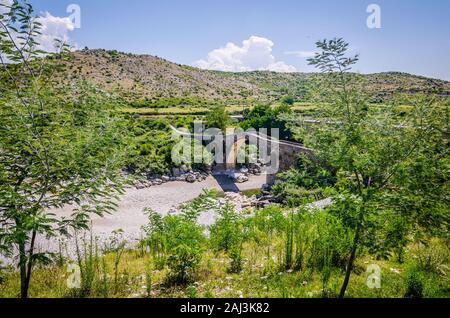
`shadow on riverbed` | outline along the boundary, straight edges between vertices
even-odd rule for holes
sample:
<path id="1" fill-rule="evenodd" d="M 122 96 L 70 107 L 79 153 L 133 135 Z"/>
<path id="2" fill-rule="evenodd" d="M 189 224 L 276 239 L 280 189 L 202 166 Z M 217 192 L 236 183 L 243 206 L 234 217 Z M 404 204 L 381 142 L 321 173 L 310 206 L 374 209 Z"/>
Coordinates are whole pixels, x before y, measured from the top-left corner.
<path id="1" fill-rule="evenodd" d="M 216 180 L 218 184 L 221 188 L 223 192 L 233 192 L 237 193 L 241 191 L 240 190 L 234 181 L 231 180 L 228 176 L 222 175 L 213 175 L 214 179 Z"/>

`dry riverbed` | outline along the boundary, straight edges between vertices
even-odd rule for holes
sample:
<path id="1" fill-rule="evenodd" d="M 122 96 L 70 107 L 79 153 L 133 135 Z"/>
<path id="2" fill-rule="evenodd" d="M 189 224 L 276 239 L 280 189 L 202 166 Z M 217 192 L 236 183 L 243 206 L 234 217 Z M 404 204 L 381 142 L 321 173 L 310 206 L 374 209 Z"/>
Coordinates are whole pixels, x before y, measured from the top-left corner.
<path id="1" fill-rule="evenodd" d="M 249 181 L 241 184 L 236 184 L 225 176 L 209 176 L 205 181 L 193 183 L 181 182 L 170 182 L 157 186 L 142 189 L 128 188 L 123 196 L 115 213 L 102 217 L 92 216 L 92 231 L 94 236 L 98 238 L 99 242 L 104 242 L 109 238 L 112 232 L 119 229 L 123 231 L 123 237 L 130 245 L 134 245 L 141 237 L 141 227 L 147 223 L 147 217 L 143 212 L 145 208 L 150 208 L 163 215 L 168 214 L 172 209 L 176 208 L 183 203 L 193 200 L 201 194 L 204 189 L 214 189 L 224 192 L 236 192 L 256 189 L 260 189 L 266 182 L 266 175 L 257 176 L 251 175 Z M 54 239 L 50 241 L 44 238 L 39 238 L 37 246 L 40 250 L 58 251 L 59 247 L 59 242 Z M 210 213 L 206 213 L 199 218 L 199 223 L 204 224 L 211 224 L 215 216 Z M 67 206 L 61 210 L 53 211 L 59 216 L 69 216 L 73 212 L 73 207 Z M 73 254 L 74 246 L 74 239 L 70 239 L 67 243 L 67 254 Z"/>

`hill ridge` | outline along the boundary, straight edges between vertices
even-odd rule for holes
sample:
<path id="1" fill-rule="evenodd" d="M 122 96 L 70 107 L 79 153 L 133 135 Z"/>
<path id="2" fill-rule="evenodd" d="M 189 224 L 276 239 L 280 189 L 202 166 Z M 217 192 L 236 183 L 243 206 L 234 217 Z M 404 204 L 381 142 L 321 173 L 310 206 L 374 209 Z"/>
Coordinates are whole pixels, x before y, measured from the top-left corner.
<path id="1" fill-rule="evenodd" d="M 306 95 L 308 79 L 316 73 L 303 72 L 287 73 L 280 73 L 268 71 L 236 72 L 227 72 L 201 69 L 193 66 L 184 65 L 172 62 L 160 57 L 147 54 L 137 54 L 120 52 L 115 50 L 93 49 L 85 49 L 72 52 L 72 59 L 67 63 L 65 76 L 70 79 L 83 78 L 95 84 L 109 92 L 114 92 L 128 100 L 151 100 L 163 98 L 173 98 L 192 97 L 201 100 L 232 101 L 240 101 L 244 100 L 266 102 L 277 100 L 287 95 L 292 95 L 298 99 L 304 99 Z M 367 74 L 361 74 L 368 79 L 368 91 L 374 102 L 382 102 L 390 99 L 397 93 L 433 93 L 445 96 L 450 96 L 450 82 L 418 75 L 396 71 Z"/>

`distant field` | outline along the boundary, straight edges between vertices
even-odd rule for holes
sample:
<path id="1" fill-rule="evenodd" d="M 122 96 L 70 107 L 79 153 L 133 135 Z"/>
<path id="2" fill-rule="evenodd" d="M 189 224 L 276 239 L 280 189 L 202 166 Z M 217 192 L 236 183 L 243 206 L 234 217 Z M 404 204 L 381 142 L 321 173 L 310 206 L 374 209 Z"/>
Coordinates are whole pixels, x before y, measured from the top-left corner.
<path id="1" fill-rule="evenodd" d="M 122 109 L 122 112 L 130 114 L 135 114 L 143 116 L 168 116 L 191 115 L 195 115 L 202 116 L 207 114 L 210 109 L 209 107 L 201 106 L 173 106 L 175 107 L 157 108 L 139 108 L 127 107 Z M 297 102 L 292 107 L 293 111 L 300 113 L 306 113 L 310 114 L 317 110 L 320 105 L 307 102 Z M 231 115 L 237 115 L 242 114 L 243 110 L 248 108 L 250 106 L 236 105 L 225 106 Z M 399 105 L 394 108 L 398 113 L 407 112 L 411 110 L 413 106 L 405 105 Z M 384 104 L 370 104 L 370 108 L 374 111 L 379 111 L 392 106 Z M 274 108 L 280 104 L 274 104 Z"/>
<path id="2" fill-rule="evenodd" d="M 203 115 L 207 114 L 210 108 L 204 107 L 171 107 L 167 108 L 124 108 L 122 111 L 126 113 L 139 114 L 139 115 L 148 116 L 174 115 Z M 243 112 L 243 106 L 227 106 L 227 109 L 230 114 L 238 114 Z"/>
<path id="3" fill-rule="evenodd" d="M 183 107 L 175 106 L 177 107 L 159 108 L 136 108 L 128 107 L 121 110 L 125 113 L 136 114 L 144 116 L 153 116 L 186 115 L 203 115 L 207 114 L 210 108 L 201 106 L 202 107 Z M 314 105 L 310 103 L 297 103 L 291 108 L 295 111 L 313 111 L 317 109 L 317 105 Z M 248 106 L 236 105 L 226 106 L 228 112 L 231 114 L 241 114 L 244 109 L 248 109 Z"/>

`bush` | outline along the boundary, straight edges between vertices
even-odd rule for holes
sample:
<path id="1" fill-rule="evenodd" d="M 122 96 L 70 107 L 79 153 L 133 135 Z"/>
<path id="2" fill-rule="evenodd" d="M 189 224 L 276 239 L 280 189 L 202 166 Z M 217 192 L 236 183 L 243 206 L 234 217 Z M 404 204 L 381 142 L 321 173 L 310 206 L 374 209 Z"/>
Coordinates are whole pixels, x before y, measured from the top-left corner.
<path id="1" fill-rule="evenodd" d="M 285 233 L 283 236 L 283 248 L 284 252 L 280 267 L 285 270 L 287 269 L 300 270 L 307 268 L 312 271 L 316 270 L 321 273 L 329 275 L 332 267 L 344 269 L 351 245 L 351 236 L 338 219 L 324 211 L 316 211 L 312 213 L 300 210 L 296 213 L 290 214 L 286 219 Z"/>
<path id="2" fill-rule="evenodd" d="M 273 234 L 277 234 L 282 233 L 285 229 L 287 220 L 284 215 L 281 207 L 277 206 L 270 206 L 263 209 L 256 211 L 255 216 L 248 220 L 249 226 L 251 229 L 251 234 L 254 240 L 258 243 L 264 240 L 266 244 L 270 244 Z"/>
<path id="3" fill-rule="evenodd" d="M 284 104 L 291 106 L 294 105 L 295 101 L 295 98 L 293 96 L 289 95 L 287 96 L 286 96 L 281 99 L 281 103 Z"/>
<path id="4" fill-rule="evenodd" d="M 230 265 L 228 271 L 231 273 L 239 273 L 241 272 L 243 268 L 242 259 L 242 244 L 240 244 L 235 246 L 230 250 L 228 254 L 231 259 Z"/>
<path id="5" fill-rule="evenodd" d="M 300 155 L 297 159 L 296 168 L 280 174 L 276 183 L 273 188 L 274 194 L 281 200 L 291 207 L 296 207 L 304 203 L 324 199 L 327 187 L 333 186 L 336 182 L 336 174 L 329 170 L 312 161 L 305 155 Z"/>
<path id="6" fill-rule="evenodd" d="M 192 281 L 201 259 L 203 247 L 202 245 L 204 238 L 201 227 L 192 221 L 186 219 L 181 216 L 168 216 L 164 218 L 168 257 L 167 262 L 170 271 L 169 276 L 169 282 L 177 285 L 179 284 L 183 285 Z"/>
<path id="7" fill-rule="evenodd" d="M 228 203 L 219 211 L 219 217 L 215 224 L 210 227 L 210 238 L 211 246 L 217 251 L 223 251 L 228 252 L 240 244 L 242 240 L 242 231 L 241 216 L 235 211 L 234 206 Z"/>
<path id="8" fill-rule="evenodd" d="M 420 243 L 413 248 L 412 251 L 414 255 L 417 260 L 417 267 L 421 270 L 427 272 L 432 272 L 442 274 L 443 268 L 449 263 L 450 259 L 450 251 L 448 246 L 438 240 L 432 240 L 426 244 Z"/>
<path id="9" fill-rule="evenodd" d="M 215 128 L 219 129 L 223 132 L 225 132 L 226 128 L 227 128 L 231 121 L 230 115 L 227 111 L 225 106 L 214 106 L 207 115 L 206 117 L 206 121 L 208 128 Z"/>
<path id="10" fill-rule="evenodd" d="M 213 249 L 217 251 L 225 251 L 231 260 L 228 270 L 231 273 L 238 273 L 242 271 L 242 245 L 246 236 L 243 218 L 235 210 L 234 206 L 229 203 L 227 203 L 223 208 L 218 211 L 219 217 L 215 224 L 210 227 L 210 243 Z"/>
<path id="11" fill-rule="evenodd" d="M 172 166 L 171 161 L 171 151 L 173 144 L 167 121 L 156 119 L 131 119 L 128 121 L 129 139 L 129 146 L 125 164 L 126 168 L 132 172 L 138 173 L 157 174 L 167 173 Z"/>
<path id="12" fill-rule="evenodd" d="M 271 128 L 278 128 L 280 135 L 280 139 L 291 139 L 292 135 L 285 121 L 281 119 L 279 115 L 290 111 L 284 107 L 272 108 L 271 105 L 258 105 L 253 108 L 244 112 L 245 120 L 241 123 L 241 127 L 245 130 L 253 128 L 253 129 L 257 129 L 266 128 L 269 135 Z"/>
<path id="13" fill-rule="evenodd" d="M 82 245 L 82 249 L 80 249 L 78 238 L 78 236 L 75 237 L 77 264 L 79 266 L 80 272 L 81 285 L 79 289 L 75 290 L 76 296 L 81 298 L 88 297 L 92 295 L 94 291 L 94 284 L 99 272 L 100 267 L 99 266 L 100 256 L 99 258 L 97 239 L 94 239 L 93 235 L 91 230 L 89 239 L 86 238 L 86 233 L 82 236 L 81 241 Z"/>
<path id="14" fill-rule="evenodd" d="M 154 264 L 156 269 L 160 270 L 164 268 L 166 260 L 166 241 L 164 220 L 160 214 L 150 209 L 145 209 L 144 212 L 148 217 L 148 224 L 142 228 L 146 234 L 146 238 L 141 241 L 141 245 L 148 247 L 153 258 Z"/>
<path id="15" fill-rule="evenodd" d="M 183 214 L 175 216 L 170 215 L 163 218 L 157 213 L 151 210 L 146 210 L 149 217 L 149 221 L 148 225 L 144 227 L 147 237 L 142 243 L 147 245 L 152 252 L 155 264 L 161 269 L 166 263 L 170 271 L 168 278 L 169 283 L 177 285 L 183 285 L 192 281 L 201 259 L 203 249 L 204 237 L 201 227 L 189 216 Z"/>
<path id="16" fill-rule="evenodd" d="M 408 271 L 406 281 L 406 289 L 405 298 L 423 298 L 424 294 L 423 295 L 424 289 L 424 278 L 423 276 L 418 269 L 413 268 Z"/>

